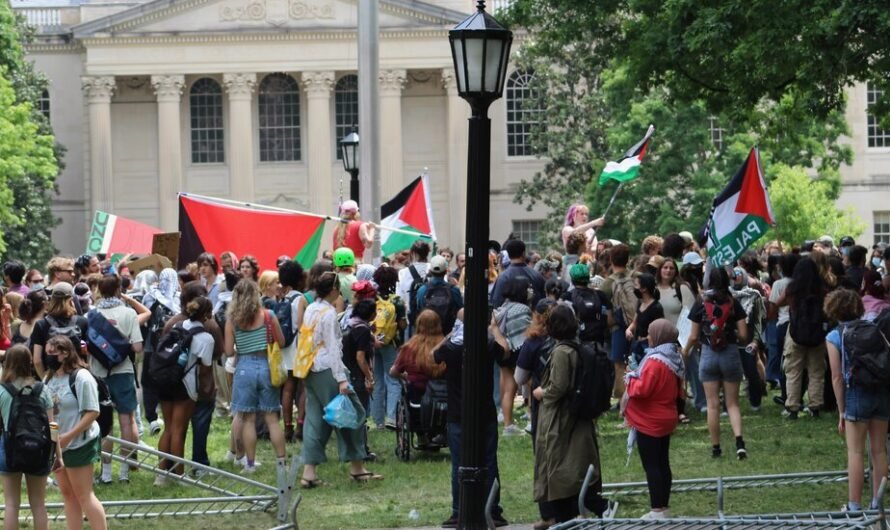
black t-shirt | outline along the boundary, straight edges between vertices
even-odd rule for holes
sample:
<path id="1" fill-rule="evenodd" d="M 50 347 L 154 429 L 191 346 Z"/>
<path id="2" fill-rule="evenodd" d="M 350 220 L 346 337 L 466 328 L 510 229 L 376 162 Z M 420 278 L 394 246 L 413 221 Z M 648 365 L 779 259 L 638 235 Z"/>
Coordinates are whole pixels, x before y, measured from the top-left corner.
<path id="1" fill-rule="evenodd" d="M 736 322 L 740 320 L 745 322 L 747 315 L 738 300 L 732 299 L 732 311 L 725 325 L 724 332 L 728 344 L 737 344 Z M 699 300 L 695 302 L 690 310 L 689 317 L 690 321 L 701 324 L 699 336 L 699 340 L 704 344 L 710 345 L 708 336 L 704 329 L 705 323 L 708 319 L 703 301 Z"/>
<path id="2" fill-rule="evenodd" d="M 637 310 L 636 338 L 639 340 L 644 340 L 648 335 L 648 328 L 651 323 L 656 320 L 664 317 L 664 312 L 660 303 L 656 300 L 651 303 L 645 310 L 641 310 L 642 303 L 638 303 Z"/>
<path id="3" fill-rule="evenodd" d="M 350 372 L 351 378 L 355 381 L 364 381 L 365 377 L 358 364 L 357 359 L 357 352 L 361 351 L 365 352 L 366 361 L 369 365 L 373 356 L 373 339 L 370 327 L 366 324 L 359 324 L 361 325 L 350 326 L 348 332 L 343 335 L 343 362 Z"/>
<path id="4" fill-rule="evenodd" d="M 531 376 L 532 389 L 540 386 L 544 371 L 548 362 L 550 352 L 555 344 L 555 341 L 549 337 L 538 337 L 528 338 L 520 348 L 517 363 L 517 367 L 530 371 Z"/>
<path id="5" fill-rule="evenodd" d="M 53 318 L 60 326 L 64 326 L 71 321 L 58 317 L 44 317 L 35 323 L 31 336 L 31 346 L 39 345 L 45 349 L 45 345 L 49 338 L 49 332 L 51 325 L 47 318 Z M 88 325 L 86 317 L 76 315 L 70 318 L 76 319 L 76 324 L 80 330 L 80 338 L 85 341 L 87 337 L 87 331 Z M 75 351 L 80 351 L 80 344 L 74 344 Z"/>
<path id="6" fill-rule="evenodd" d="M 447 418 L 447 423 L 460 423 L 461 419 L 462 393 L 462 365 L 464 349 L 464 345 L 456 345 L 449 340 L 434 352 L 434 361 L 446 364 L 446 377 L 448 397 L 447 402 L 448 409 Z M 483 363 L 483 380 L 490 384 L 483 384 L 482 399 L 482 418 L 484 422 L 496 422 L 496 414 L 490 385 L 493 380 L 493 362 Z M 504 353 L 503 349 L 493 338 L 489 332 L 488 341 L 488 351 L 491 356 L 491 360 L 502 358 Z"/>

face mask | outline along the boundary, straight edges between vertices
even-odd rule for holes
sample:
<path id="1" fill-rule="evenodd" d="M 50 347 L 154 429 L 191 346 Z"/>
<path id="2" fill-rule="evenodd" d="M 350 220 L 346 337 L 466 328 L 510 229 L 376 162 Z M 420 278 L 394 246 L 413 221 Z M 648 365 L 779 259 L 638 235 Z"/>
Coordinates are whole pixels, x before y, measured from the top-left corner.
<path id="1" fill-rule="evenodd" d="M 45 290 L 45 285 L 41 283 L 32 284 L 30 290 L 33 291 Z"/>
<path id="2" fill-rule="evenodd" d="M 53 372 L 57 371 L 61 367 L 62 363 L 58 356 L 52 355 L 47 355 L 45 363 L 48 370 Z"/>
<path id="3" fill-rule="evenodd" d="M 871 261 L 872 265 L 877 268 L 882 266 L 883 260 L 879 257 L 873 257 Z"/>
<path id="4" fill-rule="evenodd" d="M 642 299 L 643 295 L 642 291 L 639 289 L 634 289 L 633 292 L 635 296 L 639 299 Z"/>

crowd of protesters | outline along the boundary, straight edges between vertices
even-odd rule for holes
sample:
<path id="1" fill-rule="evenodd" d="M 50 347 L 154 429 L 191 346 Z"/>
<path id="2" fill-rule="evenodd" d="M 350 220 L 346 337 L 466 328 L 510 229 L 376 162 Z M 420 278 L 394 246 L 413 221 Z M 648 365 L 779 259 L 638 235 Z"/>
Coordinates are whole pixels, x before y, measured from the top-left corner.
<path id="1" fill-rule="evenodd" d="M 394 429 L 403 378 L 409 398 L 418 402 L 432 379 L 448 382 L 447 436 L 437 441 L 451 450 L 453 508 L 442 527 L 457 526 L 463 341 L 464 255 L 421 240 L 375 267 L 361 261 L 372 238 L 352 203 L 343 205 L 353 216 L 334 235 L 339 244 L 306 270 L 286 255 L 279 258 L 276 269 L 262 270 L 254 256 L 204 253 L 182 270 L 143 271 L 132 277 L 125 260 L 113 264 L 106 256 L 53 257 L 42 272 L 12 260 L 4 264 L 0 346 L 4 361 L 0 394 L 0 424 L 8 426 L 9 407 L 17 390 L 46 382 L 42 395 L 49 420 L 59 423 L 59 458 L 49 467 L 63 496 L 68 528 L 79 528 L 85 515 L 92 528 L 104 528 L 104 512 L 93 491 L 93 470 L 100 461 L 97 484 L 114 483 L 110 440 L 103 440 L 98 424 L 100 380 L 109 391 L 119 435 L 136 445 L 155 435 L 159 450 L 185 459 L 187 431 L 192 428 L 191 460 L 210 466 L 207 441 L 213 416 L 231 417 L 230 444 L 224 459 L 247 475 L 257 470 L 257 438 L 268 438 L 274 451 L 277 481 L 283 484 L 290 445 L 301 441 L 302 489 L 320 487 L 327 441 L 335 435 L 340 461 L 348 462 L 351 481 L 379 481 L 385 477 L 369 469 L 377 457 L 368 441 L 368 428 Z M 570 404 L 585 351 L 605 358 L 615 410 L 637 446 L 650 490 L 650 520 L 670 517 L 670 438 L 677 425 L 705 415 L 712 458 L 723 457 L 720 416 L 728 415 L 737 459 L 748 459 L 739 400 L 743 389 L 752 411 L 759 411 L 772 388 L 778 413 L 791 420 L 837 410 L 848 447 L 850 488 L 846 511 L 875 507 L 861 498 L 866 442 L 876 482 L 887 470 L 887 422 L 890 417 L 890 388 L 874 389 L 852 385 L 846 331 L 861 321 L 882 323 L 890 319 L 890 250 L 883 242 L 869 250 L 845 236 L 837 245 L 828 235 L 794 248 L 771 242 L 729 264 L 708 264 L 707 254 L 688 232 L 646 237 L 638 250 L 598 235 L 606 220 L 589 220 L 586 206 L 572 205 L 559 236 L 564 248 L 541 256 L 517 238 L 491 243 L 489 263 L 489 351 L 495 396 L 480 405 L 489 482 L 498 477 L 498 438 L 531 435 L 535 454 L 533 495 L 541 514 L 537 530 L 578 516 L 578 496 L 589 464 L 595 467 L 594 483 L 583 502 L 597 516 L 614 517 L 617 505 L 600 497 L 602 481 L 595 421 L 576 417 Z M 348 396 L 367 418 L 364 428 L 335 430 L 323 418 L 325 405 L 338 395 Z M 46 528 L 45 476 L 25 474 L 36 528 Z M 21 500 L 21 477 L 1 459 L 8 522 Z M 182 338 L 181 380 L 166 384 L 166 354 Z M 92 338 L 99 332 L 117 334 L 109 341 L 123 360 L 109 366 Z M 188 469 L 163 460 L 154 486 L 164 487 Z M 498 527 L 508 524 L 497 497 L 490 513 Z M 117 481 L 128 482 L 130 464 L 118 466 Z M 280 367 L 268 357 L 280 349 Z M 513 413 L 528 404 L 529 416 Z"/>

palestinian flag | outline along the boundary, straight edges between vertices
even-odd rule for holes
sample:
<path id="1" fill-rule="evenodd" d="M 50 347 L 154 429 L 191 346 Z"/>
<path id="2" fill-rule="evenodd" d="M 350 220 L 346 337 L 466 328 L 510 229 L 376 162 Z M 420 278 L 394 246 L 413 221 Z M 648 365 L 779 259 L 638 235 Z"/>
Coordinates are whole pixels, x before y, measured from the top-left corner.
<path id="1" fill-rule="evenodd" d="M 653 134 L 655 129 L 653 125 L 650 125 L 643 139 L 628 150 L 622 158 L 617 161 L 611 161 L 607 163 L 599 178 L 599 186 L 604 185 L 607 181 L 612 180 L 623 182 L 629 181 L 637 177 L 641 163 L 646 153 L 650 139 Z"/>
<path id="2" fill-rule="evenodd" d="M 137 254 L 149 254 L 152 250 L 153 235 L 163 232 L 160 229 L 129 219 L 97 210 L 94 216 L 87 243 L 86 254 L 104 253 L 109 255 L 130 253 Z"/>
<path id="3" fill-rule="evenodd" d="M 736 173 L 728 185 L 714 200 L 710 218 L 705 230 L 707 241 L 708 254 L 719 266 L 735 261 L 751 244 L 765 234 L 769 226 L 775 224 L 768 193 L 760 165 L 759 152 L 753 147 L 746 161 Z"/>
<path id="4" fill-rule="evenodd" d="M 409 249 L 416 240 L 423 238 L 430 240 L 436 240 L 429 190 L 428 176 L 424 175 L 417 178 L 381 207 L 381 251 L 385 257 L 401 251 Z M 386 228 L 400 229 L 399 233 Z M 403 231 L 412 232 L 418 235 L 409 234 Z"/>
<path id="5" fill-rule="evenodd" d="M 182 235 L 179 257 L 179 268 L 193 261 L 203 252 L 210 252 L 218 257 L 225 251 L 233 251 L 238 257 L 249 253 L 257 258 L 261 270 L 276 269 L 277 258 L 282 255 L 292 256 L 307 270 L 317 258 L 324 226 L 324 218 L 320 216 L 258 209 L 245 206 L 233 206 L 216 202 L 211 199 L 179 194 L 179 230 Z"/>

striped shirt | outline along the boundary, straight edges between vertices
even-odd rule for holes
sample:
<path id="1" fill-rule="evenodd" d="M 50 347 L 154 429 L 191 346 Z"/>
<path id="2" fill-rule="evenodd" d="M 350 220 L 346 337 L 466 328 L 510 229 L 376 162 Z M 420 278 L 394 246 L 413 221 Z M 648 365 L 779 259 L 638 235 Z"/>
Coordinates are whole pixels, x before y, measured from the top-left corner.
<path id="1" fill-rule="evenodd" d="M 267 343 L 267 335 L 265 322 L 257 328 L 250 330 L 242 330 L 235 326 L 235 343 L 238 355 L 262 353 L 266 353 Z"/>

